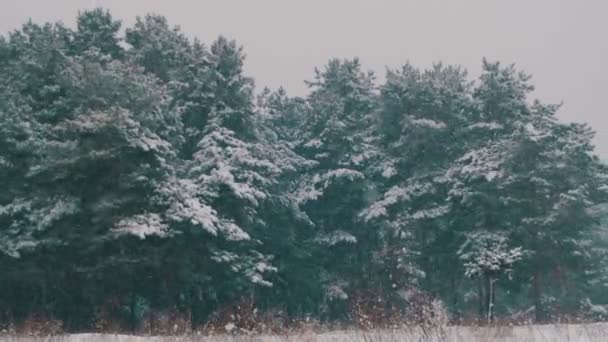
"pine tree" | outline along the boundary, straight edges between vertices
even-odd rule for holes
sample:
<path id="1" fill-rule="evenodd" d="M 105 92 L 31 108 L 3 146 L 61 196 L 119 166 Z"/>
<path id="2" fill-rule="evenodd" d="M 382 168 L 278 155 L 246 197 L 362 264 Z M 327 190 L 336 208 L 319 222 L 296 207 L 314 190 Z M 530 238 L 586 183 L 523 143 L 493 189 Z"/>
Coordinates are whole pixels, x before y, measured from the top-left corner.
<path id="1" fill-rule="evenodd" d="M 463 68 L 439 64 L 421 71 L 408 64 L 399 69 L 389 69 L 382 85 L 355 60 L 331 59 L 308 84 L 311 93 L 304 97 L 290 97 L 284 88 L 255 95 L 254 80 L 244 74 L 244 50 L 234 41 L 221 37 L 208 46 L 188 37 L 159 14 L 141 17 L 122 36 L 120 23 L 104 9 L 80 12 L 75 30 L 58 23 L 36 24 L 31 21 L 0 39 L 0 245 L 0 325 L 19 323 L 34 314 L 60 319 L 68 330 L 90 329 L 107 318 L 124 330 L 138 331 L 144 320 L 181 313 L 195 328 L 244 300 L 255 313 L 284 312 L 288 319 L 308 317 L 361 323 L 360 318 L 374 318 L 381 324 L 407 311 L 420 321 L 444 303 L 455 321 L 477 310 L 482 319 L 533 312 L 539 322 L 565 314 L 605 317 L 606 263 L 606 215 L 608 168 L 594 153 L 592 129 L 584 124 L 562 123 L 555 117 L 560 106 L 530 100 L 530 76 L 509 65 L 483 60 L 481 77 L 472 83 Z"/>
<path id="2" fill-rule="evenodd" d="M 75 54 L 81 54 L 92 48 L 96 48 L 103 54 L 107 54 L 115 58 L 120 58 L 124 52 L 120 44 L 121 40 L 118 36 L 121 26 L 121 22 L 114 20 L 108 10 L 104 10 L 100 8 L 96 9 L 80 12 L 77 18 L 77 30 L 73 33 L 72 44 L 71 44 Z"/>
<path id="3" fill-rule="evenodd" d="M 428 291 L 433 295 L 449 296 L 455 293 L 458 280 L 455 276 L 454 254 L 456 249 L 454 238 L 455 229 L 450 223 L 451 202 L 445 200 L 449 189 L 445 173 L 455 158 L 467 145 L 463 137 L 463 129 L 474 109 L 471 103 L 471 85 L 466 79 L 466 73 L 458 67 L 445 67 L 439 64 L 429 70 L 421 72 L 408 64 L 399 70 L 388 70 L 387 81 L 381 88 L 381 108 L 378 145 L 381 152 L 379 161 L 369 169 L 368 174 L 374 175 L 375 183 L 380 192 L 379 197 L 361 213 L 362 219 L 375 225 L 382 239 L 382 246 L 377 252 L 381 257 L 379 265 L 392 293 L 414 288 Z"/>

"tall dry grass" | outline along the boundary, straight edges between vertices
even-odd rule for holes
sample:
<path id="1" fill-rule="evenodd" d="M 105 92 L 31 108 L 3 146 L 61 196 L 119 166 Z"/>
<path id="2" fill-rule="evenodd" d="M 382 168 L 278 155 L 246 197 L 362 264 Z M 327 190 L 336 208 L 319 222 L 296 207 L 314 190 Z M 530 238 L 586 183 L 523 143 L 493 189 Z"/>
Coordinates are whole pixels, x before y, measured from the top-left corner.
<path id="1" fill-rule="evenodd" d="M 450 326 L 427 328 L 421 326 L 391 330 L 349 330 L 318 332 L 308 331 L 278 335 L 222 335 L 206 336 L 200 335 L 166 336 L 159 337 L 100 334 L 84 334 L 45 336 L 0 336 L 0 341 L 13 342 L 145 342 L 193 342 L 198 341 L 221 342 L 367 342 L 483 342 L 491 341 L 508 342 L 601 342 L 608 341 L 608 323 L 595 323 L 597 324 L 547 325 L 476 327 Z"/>

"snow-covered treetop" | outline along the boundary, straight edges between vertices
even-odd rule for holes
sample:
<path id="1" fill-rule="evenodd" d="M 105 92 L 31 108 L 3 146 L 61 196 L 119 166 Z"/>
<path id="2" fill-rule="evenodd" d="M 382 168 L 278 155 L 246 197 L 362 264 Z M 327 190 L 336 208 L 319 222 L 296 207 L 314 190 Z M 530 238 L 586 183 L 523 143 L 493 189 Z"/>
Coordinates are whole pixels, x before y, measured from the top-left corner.
<path id="1" fill-rule="evenodd" d="M 464 264 L 465 270 L 465 275 L 469 277 L 475 277 L 486 274 L 498 274 L 502 272 L 508 273 L 512 271 L 514 264 L 524 257 L 524 252 L 521 247 L 510 247 L 508 238 L 498 233 L 482 232 L 475 232 L 468 235 L 467 239 L 458 252 L 460 258 Z"/>

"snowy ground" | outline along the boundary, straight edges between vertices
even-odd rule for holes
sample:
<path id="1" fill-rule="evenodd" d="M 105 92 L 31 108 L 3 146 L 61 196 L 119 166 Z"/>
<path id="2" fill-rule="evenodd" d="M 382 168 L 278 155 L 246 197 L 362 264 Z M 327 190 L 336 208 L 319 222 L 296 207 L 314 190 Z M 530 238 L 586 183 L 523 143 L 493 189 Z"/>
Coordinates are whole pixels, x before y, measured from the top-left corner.
<path id="1" fill-rule="evenodd" d="M 608 341 L 608 323 L 600 323 L 584 325 L 544 325 L 513 327 L 478 328 L 466 327 L 449 327 L 425 333 L 422 329 L 365 332 L 361 331 L 340 331 L 321 333 L 308 333 L 280 336 L 218 336 L 210 337 L 196 336 L 174 337 L 143 337 L 123 335 L 84 334 L 48 337 L 0 337 L 0 341 L 13 342 L 140 342 L 148 341 L 157 342 L 191 342 L 198 341 L 221 342 L 304 342 L 312 341 L 329 342 L 395 342 L 399 341 L 408 342 L 412 341 L 463 342 L 499 341 L 504 342 L 535 342 L 539 341 L 554 342 L 565 342 Z"/>

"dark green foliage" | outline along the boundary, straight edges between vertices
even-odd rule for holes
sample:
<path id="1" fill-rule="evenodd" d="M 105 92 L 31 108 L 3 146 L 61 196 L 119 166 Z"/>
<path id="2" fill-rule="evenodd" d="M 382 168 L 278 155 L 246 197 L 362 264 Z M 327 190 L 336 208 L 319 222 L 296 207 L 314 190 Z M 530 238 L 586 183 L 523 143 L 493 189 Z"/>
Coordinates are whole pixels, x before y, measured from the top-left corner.
<path id="1" fill-rule="evenodd" d="M 93 48 L 98 49 L 102 54 L 106 54 L 116 58 L 120 58 L 124 52 L 119 43 L 121 39 L 118 36 L 121 25 L 120 21 L 114 21 L 108 10 L 104 11 L 101 7 L 93 10 L 80 13 L 77 19 L 77 29 L 73 34 L 72 46 L 75 54 L 80 54 Z"/>
<path id="2" fill-rule="evenodd" d="M 244 52 L 236 42 L 220 37 L 208 47 L 190 39 L 157 14 L 141 18 L 121 37 L 120 24 L 106 11 L 100 9 L 79 13 L 75 31 L 60 24 L 27 24 L 0 39 L 0 308 L 0 324 L 20 323 L 36 315 L 62 321 L 68 330 L 104 328 L 109 319 L 125 330 L 136 330 L 159 315 L 179 312 L 194 328 L 210 321 L 213 314 L 240 302 L 256 305 L 260 314 L 280 312 L 284 319 L 312 318 L 360 322 L 362 312 L 378 322 L 392 315 L 419 312 L 433 300 L 442 301 L 454 320 L 474 316 L 484 317 L 493 302 L 495 315 L 508 317 L 534 306 L 535 320 L 546 320 L 606 302 L 606 237 L 607 169 L 593 153 L 593 131 L 585 125 L 559 123 L 554 115 L 560 107 L 529 101 L 530 77 L 511 66 L 483 61 L 483 74 L 473 83 L 462 68 L 438 64 L 423 72 L 409 65 L 387 72 L 385 83 L 376 85 L 373 73 L 364 71 L 358 59 L 334 60 L 315 72 L 308 97 L 289 97 L 284 89 L 262 91 L 255 102 L 254 81 L 243 74 Z"/>

